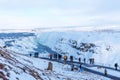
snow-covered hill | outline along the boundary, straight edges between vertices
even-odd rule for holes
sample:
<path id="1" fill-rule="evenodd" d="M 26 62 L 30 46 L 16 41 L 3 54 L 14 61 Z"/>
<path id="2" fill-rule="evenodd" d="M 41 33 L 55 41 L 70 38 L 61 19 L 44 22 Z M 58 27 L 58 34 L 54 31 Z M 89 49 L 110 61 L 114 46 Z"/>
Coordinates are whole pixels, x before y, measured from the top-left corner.
<path id="1" fill-rule="evenodd" d="M 74 72 L 69 71 L 71 70 L 67 70 L 63 69 L 63 65 L 59 63 L 53 63 L 55 66 L 53 73 L 45 70 L 47 67 L 48 61 L 34 58 L 32 56 L 31 58 L 23 56 L 26 55 L 30 53 L 35 54 L 33 53 L 38 52 L 41 54 L 38 56 L 45 55 L 43 56 L 48 57 L 48 53 L 58 53 L 64 55 L 65 53 L 68 57 L 72 55 L 73 57 L 74 55 L 74 59 L 78 60 L 78 56 L 79 57 L 83 58 L 81 59 L 86 58 L 88 63 L 90 57 L 95 59 L 95 64 L 97 64 L 109 66 L 114 66 L 114 63 L 116 63 L 120 64 L 120 53 L 119 55 L 120 49 L 119 50 L 120 44 L 120 32 L 118 31 L 110 30 L 90 31 L 73 31 L 69 30 L 71 31 L 46 31 L 40 32 L 38 31 L 33 33 L 25 32 L 18 32 L 10 33 L 12 32 L 6 33 L 0 33 L 0 41 L 1 49 L 0 47 L 1 54 L 4 54 L 8 56 L 8 58 L 3 56 L 0 56 L 1 61 L 0 62 L 2 65 L 6 65 L 6 66 L 4 70 L 2 72 L 6 75 L 5 77 L 10 79 L 11 80 L 34 80 L 37 78 L 36 77 L 32 75 L 30 71 L 33 70 L 34 70 L 35 74 L 39 75 L 39 78 L 45 80 L 51 79 L 52 80 L 66 80 L 67 78 L 71 78 L 72 80 L 81 79 L 79 80 L 90 79 L 96 79 L 98 76 L 87 72 L 80 73 Z M 99 76 L 99 79 L 96 80 L 98 80 L 104 78 Z M 89 77 L 85 74 L 89 74 L 90 77 Z M 5 71 L 6 68 L 9 71 Z M 76 74 L 76 76 L 72 76 L 75 74 Z M 11 74 L 11 76 L 7 75 L 10 74 Z M 30 77 L 26 77 L 24 76 L 28 76 Z M 25 69 L 26 71 L 23 70 Z M 46 55 L 47 52 L 47 56 Z M 12 67 L 12 71 L 11 69 Z"/>
<path id="2" fill-rule="evenodd" d="M 84 57 L 88 59 L 92 57 L 93 58 L 95 58 L 95 62 L 99 64 L 106 64 L 104 65 L 114 66 L 114 63 L 116 63 L 120 64 L 120 57 L 119 59 L 120 55 L 119 53 L 120 51 L 120 32 L 102 31 L 103 32 L 99 31 L 92 31 L 88 32 L 44 32 L 37 35 L 38 39 L 40 43 L 50 47 L 51 48 L 59 53 L 70 53 L 66 55 L 70 56 L 71 55 L 75 56 L 75 58 L 78 58 L 78 56 L 84 58 Z"/>
<path id="3" fill-rule="evenodd" d="M 37 51 L 37 52 L 42 53 L 55 53 L 52 51 L 54 51 L 60 54 L 67 54 L 68 56 L 72 55 L 77 59 L 78 57 L 90 59 L 88 58 L 95 58 L 95 60 L 96 64 L 100 64 L 110 66 L 114 66 L 114 63 L 116 63 L 120 64 L 120 53 L 119 55 L 120 49 L 120 36 L 119 38 L 120 32 L 116 31 L 84 31 L 80 32 L 74 31 L 73 32 L 69 31 L 67 32 L 52 32 L 28 33 L 20 34 L 22 33 L 16 33 L 16 37 L 15 38 L 15 34 L 9 34 L 9 35 L 4 33 L 3 36 L 6 35 L 7 35 L 6 37 L 2 37 L 2 35 L 0 40 L 1 46 L 7 46 L 7 49 L 13 50 L 20 53 L 25 54 L 33 53 Z M 10 37 L 7 37 L 8 35 Z"/>
<path id="4" fill-rule="evenodd" d="M 53 63 L 53 71 L 49 71 L 47 70 L 48 62 L 50 61 L 43 60 L 38 58 L 30 57 L 25 56 L 4 48 L 1 48 L 0 46 L 0 78 L 3 78 L 3 80 L 86 80 L 84 79 L 92 80 L 90 79 L 95 80 L 104 80 L 102 79 L 111 80 L 94 74 L 93 74 L 83 71 L 82 72 L 74 71 L 70 71 L 70 66 L 68 65 L 63 64 L 55 62 L 51 62 Z M 77 75 L 74 75 L 75 74 Z"/>

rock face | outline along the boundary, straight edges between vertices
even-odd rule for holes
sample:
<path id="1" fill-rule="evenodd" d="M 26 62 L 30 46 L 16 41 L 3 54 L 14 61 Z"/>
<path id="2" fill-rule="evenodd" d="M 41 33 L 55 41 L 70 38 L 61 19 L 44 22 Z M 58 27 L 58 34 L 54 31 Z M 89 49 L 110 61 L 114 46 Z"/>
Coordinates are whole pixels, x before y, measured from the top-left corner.
<path id="1" fill-rule="evenodd" d="M 47 70 L 48 70 L 52 71 L 53 69 L 53 64 L 50 62 L 49 61 L 48 66 Z"/>

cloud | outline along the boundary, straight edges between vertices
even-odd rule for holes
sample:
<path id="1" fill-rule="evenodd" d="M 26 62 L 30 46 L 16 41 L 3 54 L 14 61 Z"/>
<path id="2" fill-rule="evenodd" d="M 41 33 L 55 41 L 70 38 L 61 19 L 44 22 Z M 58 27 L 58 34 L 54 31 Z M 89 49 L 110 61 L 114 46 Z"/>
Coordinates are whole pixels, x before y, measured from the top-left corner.
<path id="1" fill-rule="evenodd" d="M 120 8 L 119 3 L 120 1 L 116 0 L 115 1 L 103 0 L 89 0 L 91 1 L 85 0 L 33 0 L 0 0 L 0 27 L 3 28 L 14 28 L 12 27 L 21 28 L 26 28 L 45 27 L 51 27 L 70 26 L 79 26 L 104 25 L 120 25 L 119 20 L 120 22 L 120 18 L 119 16 L 120 12 L 119 10 Z"/>

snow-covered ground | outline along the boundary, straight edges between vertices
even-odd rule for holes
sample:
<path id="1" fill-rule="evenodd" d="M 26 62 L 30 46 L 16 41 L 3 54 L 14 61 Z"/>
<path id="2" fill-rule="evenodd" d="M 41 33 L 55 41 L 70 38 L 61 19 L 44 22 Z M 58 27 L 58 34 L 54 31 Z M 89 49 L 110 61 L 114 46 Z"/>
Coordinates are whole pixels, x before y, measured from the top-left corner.
<path id="1" fill-rule="evenodd" d="M 120 65 L 120 53 L 119 55 L 120 49 L 120 33 L 119 31 L 109 30 L 104 30 L 90 31 L 93 29 L 85 31 L 83 30 L 81 31 L 77 30 L 71 31 L 72 29 L 68 31 L 54 31 L 39 31 L 39 30 L 36 32 L 35 33 L 36 29 L 32 35 L 28 33 L 19 34 L 20 33 L 14 32 L 18 35 L 16 37 L 12 37 L 15 35 L 8 37 L 1 37 L 1 35 L 0 36 L 0 44 L 3 48 L 5 46 L 6 49 L 11 50 L 23 55 L 31 53 L 34 54 L 34 52 L 38 52 L 46 57 L 48 57 L 48 53 L 50 53 L 54 51 L 60 54 L 70 56 L 74 56 L 74 59 L 78 60 L 79 56 L 83 61 L 83 58 L 86 58 L 87 63 L 89 62 L 89 58 L 94 58 L 95 60 L 95 64 L 98 64 L 113 67 L 115 63 L 119 63 L 117 64 Z M 32 65 L 35 67 L 40 68 L 44 72 L 46 73 L 41 76 L 44 77 L 44 80 L 46 79 L 46 80 L 50 77 L 51 80 L 64 80 L 64 78 L 66 79 L 67 77 L 72 78 L 73 78 L 73 80 L 79 79 L 81 80 L 83 78 L 90 79 L 92 78 L 96 80 L 100 80 L 98 79 L 97 79 L 96 75 L 86 72 L 78 73 L 80 72 L 75 72 L 67 71 L 62 68 L 63 66 L 62 64 L 54 62 L 54 66 L 56 66 L 54 69 L 56 70 L 52 72 L 46 72 L 45 68 L 47 67 L 48 61 L 43 60 L 34 58 L 30 58 L 22 56 L 18 56 L 19 61 L 22 62 L 26 64 L 26 63 L 24 60 L 20 59 L 19 58 L 20 57 L 24 58 L 32 62 L 32 64 L 28 63 L 27 62 L 28 65 Z M 54 74 L 58 74 L 59 75 L 58 77 Z M 89 74 L 89 78 L 87 75 L 85 74 Z M 102 78 L 104 78 L 99 76 L 101 80 Z M 3 36 L 9 34 L 4 34 Z M 43 75 L 47 75 L 47 77 L 45 76 Z M 37 72 L 40 73 L 41 75 L 41 72 Z M 33 80 L 35 79 L 30 78 Z M 58 64 L 60 66 L 57 66 Z M 24 76 L 28 74 L 23 75 Z M 27 34 L 27 36 L 25 35 Z M 117 72 L 116 74 L 118 74 Z M 52 78 L 51 76 L 52 74 Z M 91 74 L 91 78 L 90 76 Z M 10 79 L 12 80 L 12 78 Z M 26 78 L 25 80 L 27 80 Z M 2 61 L 1 62 L 2 64 Z M 77 75 L 74 75 L 75 74 Z M 119 75 L 118 76 L 119 78 Z M 71 76 L 73 77 L 70 77 Z M 82 76 L 84 77 L 81 77 Z"/>
<path id="2" fill-rule="evenodd" d="M 120 55 L 119 53 L 120 51 L 120 38 L 119 34 L 120 34 L 119 32 L 98 32 L 92 31 L 94 32 L 45 32 L 37 34 L 37 39 L 38 37 L 39 43 L 46 45 L 47 46 L 48 46 L 54 50 L 58 51 L 59 53 L 63 52 L 65 53 L 69 53 L 68 56 L 73 55 L 76 57 L 81 57 L 85 58 L 84 57 L 88 59 L 91 58 L 95 58 L 95 63 L 98 64 L 108 65 L 109 66 L 114 67 L 114 63 L 116 63 L 120 64 L 120 57 L 119 59 Z M 70 40 L 76 41 L 77 42 L 76 46 L 80 46 L 81 43 L 91 43 L 95 44 L 96 48 L 95 46 L 94 49 L 93 49 L 95 53 L 92 53 L 88 51 L 86 52 L 78 50 L 72 47 L 71 46 Z"/>
<path id="3" fill-rule="evenodd" d="M 110 70 L 112 69 L 107 69 L 107 74 L 112 75 L 118 77 L 120 77 L 120 71 Z M 92 67 L 90 69 L 100 72 L 105 73 L 105 68 Z"/>
<path id="4" fill-rule="evenodd" d="M 5 67 L 1 68 L 0 72 L 4 74 L 4 77 L 10 80 L 87 80 L 85 79 L 90 80 L 110 80 L 110 79 L 93 74 L 88 72 L 82 71 L 83 72 L 75 71 L 71 71 L 71 67 L 69 65 L 65 64 L 58 63 L 56 62 L 52 62 L 53 64 L 53 71 L 51 71 L 47 70 L 48 65 L 48 61 L 49 63 L 50 61 L 39 59 L 40 58 L 28 57 L 23 55 L 10 51 L 3 48 L 0 48 L 0 55 L 4 55 L 2 56 L 0 56 L 0 65 L 2 65 Z"/>
<path id="5" fill-rule="evenodd" d="M 75 58 L 79 57 L 84 58 L 84 56 L 87 60 L 87 62 L 89 58 L 95 58 L 95 62 L 96 64 L 100 64 L 109 66 L 114 67 L 114 63 L 116 63 L 120 64 L 120 53 L 119 55 L 120 49 L 120 36 L 119 38 L 120 32 L 113 31 L 109 32 L 105 31 L 107 32 L 92 31 L 88 32 L 78 32 L 74 31 L 76 32 L 45 32 L 35 33 L 35 36 L 22 37 L 18 38 L 13 38 L 5 39 L 7 38 L 0 39 L 0 43 L 2 47 L 3 46 L 5 45 L 5 42 L 7 42 L 11 41 L 8 45 L 13 45 L 6 48 L 13 50 L 20 53 L 25 54 L 31 53 L 37 51 L 42 51 L 39 53 L 43 53 L 47 51 L 45 50 L 38 50 L 40 49 L 38 43 L 39 43 L 48 47 L 57 52 L 61 54 L 62 53 L 69 53 L 66 55 L 71 56 L 69 55 L 74 55 Z M 91 44 L 91 43 L 95 45 L 96 46 L 88 50 L 94 50 L 95 53 L 94 54 L 88 51 L 87 52 L 83 51 L 81 51 L 72 47 L 74 45 L 81 48 L 81 43 Z M 73 44 L 72 42 L 75 42 L 76 40 L 77 44 Z M 12 42 L 12 40 L 16 40 L 14 41 Z"/>

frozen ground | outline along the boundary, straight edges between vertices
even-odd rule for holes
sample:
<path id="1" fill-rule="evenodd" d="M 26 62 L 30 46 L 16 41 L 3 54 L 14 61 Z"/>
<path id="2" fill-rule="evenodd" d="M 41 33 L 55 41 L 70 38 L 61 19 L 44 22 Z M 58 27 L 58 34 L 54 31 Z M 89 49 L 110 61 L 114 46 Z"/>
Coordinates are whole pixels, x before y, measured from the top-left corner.
<path id="1" fill-rule="evenodd" d="M 49 78 L 52 80 L 63 80 L 69 78 L 73 79 L 71 80 L 77 80 L 75 79 L 82 80 L 80 79 L 96 80 L 103 80 L 107 79 L 97 75 L 86 72 L 72 72 L 63 68 L 64 65 L 57 63 L 53 63 L 55 67 L 53 72 L 46 71 L 45 68 L 47 67 L 48 61 L 43 60 L 34 58 L 30 58 L 23 56 L 22 55 L 27 54 L 31 53 L 34 54 L 34 52 L 38 52 L 46 57 L 47 57 L 48 57 L 48 53 L 52 53 L 56 52 L 63 55 L 72 56 L 70 55 L 74 56 L 74 60 L 75 58 L 77 61 L 80 56 L 83 62 L 83 58 L 86 58 L 87 63 L 89 62 L 89 58 L 94 58 L 95 60 L 95 64 L 98 64 L 107 66 L 114 67 L 114 64 L 117 63 L 120 65 L 120 53 L 119 55 L 120 49 L 120 32 L 118 31 L 106 30 L 98 31 L 100 30 L 94 31 L 89 30 L 87 31 L 75 31 L 77 30 L 71 31 L 52 31 L 52 32 L 48 30 L 49 31 L 44 31 L 38 32 L 40 31 L 35 32 L 32 34 L 26 33 L 20 34 L 16 32 L 15 33 L 16 34 L 16 38 L 15 35 L 12 35 L 4 37 L 4 35 L 10 34 L 8 33 L 3 35 L 3 38 L 0 34 L 0 44 L 3 48 L 5 45 L 5 48 L 9 50 L 11 53 L 11 50 L 17 52 L 18 54 L 14 54 L 16 55 L 12 57 L 16 58 L 20 62 L 26 64 L 30 66 L 30 69 L 38 68 L 37 70 L 35 69 L 35 70 L 44 80 L 48 80 Z M 10 71 L 10 73 L 14 75 L 14 79 L 11 76 L 10 79 L 13 80 L 16 78 L 16 76 L 21 80 L 21 76 L 23 77 L 28 75 L 30 74 L 23 73 L 19 73 L 23 71 L 21 71 L 16 74 L 16 72 L 13 72 L 17 69 L 14 66 L 8 63 L 8 64 L 4 61 L 7 61 L 1 57 L 1 63 L 9 65 L 14 68 L 14 71 Z M 34 77 L 30 76 L 31 80 L 34 80 Z M 114 75 L 114 71 L 112 71 L 110 70 L 111 75 L 113 73 Z M 115 74 L 119 77 L 119 74 L 115 72 Z M 17 75 L 20 74 L 20 77 L 18 76 Z M 24 79 L 27 80 L 28 80 L 28 78 Z M 21 55 L 18 55 L 20 54 L 23 54 Z M 34 68 L 32 67 L 33 65 L 34 67 Z M 92 48 L 91 46 L 92 44 Z M 58 78 L 57 76 L 58 74 Z"/>
<path id="2" fill-rule="evenodd" d="M 107 73 L 114 76 L 119 77 L 120 77 L 120 71 L 110 70 L 112 69 L 107 69 Z M 90 68 L 90 69 L 100 72 L 104 73 L 105 68 L 100 68 L 98 69 L 97 67 L 94 67 Z"/>
<path id="3" fill-rule="evenodd" d="M 120 64 L 120 57 L 119 59 L 120 55 L 119 53 L 120 51 L 120 35 L 119 37 L 120 33 L 118 32 L 98 32 L 95 31 L 91 32 L 45 32 L 37 34 L 37 36 L 39 43 L 43 44 L 47 46 L 48 46 L 54 50 L 55 50 L 59 53 L 70 53 L 66 55 L 68 55 L 68 56 L 72 55 L 76 58 L 80 57 L 82 58 L 86 58 L 88 62 L 89 60 L 89 58 L 94 58 L 96 64 L 100 64 L 108 66 L 114 67 L 114 63 L 116 63 Z M 78 47 L 82 46 L 79 44 L 83 43 L 92 43 L 96 46 L 90 49 L 92 49 L 96 53 L 92 53 L 88 51 L 84 52 L 86 51 L 81 51 L 76 49 L 70 46 L 74 45 Z M 78 44 L 74 44 L 70 42 L 70 40 L 74 42 L 75 40 L 77 43 Z"/>
<path id="4" fill-rule="evenodd" d="M 40 49 L 41 47 L 39 46 L 44 45 L 48 47 L 54 51 L 55 51 L 60 54 L 62 53 L 66 53 L 68 56 L 72 55 L 76 58 L 80 57 L 83 58 L 85 57 L 87 60 L 87 62 L 89 58 L 95 58 L 95 62 L 96 64 L 100 64 L 109 66 L 114 67 L 114 63 L 116 63 L 120 64 L 120 53 L 119 55 L 120 49 L 120 36 L 119 38 L 120 33 L 118 32 L 99 32 L 93 31 L 95 32 L 47 32 L 35 33 L 35 35 L 33 36 L 24 36 L 17 38 L 10 37 L 8 38 L 4 38 L 0 39 L 0 42 L 1 46 L 7 45 L 7 49 L 9 49 L 18 52 L 22 54 L 35 53 L 33 52 L 37 51 L 41 53 L 47 52 L 50 53 L 50 50 L 45 51 L 47 50 L 44 48 Z M 91 44 L 89 43 L 91 43 L 95 45 L 96 46 L 92 48 L 89 50 L 94 50 L 95 53 L 94 54 L 88 51 L 81 51 L 77 49 L 72 47 L 74 45 L 81 48 L 81 43 Z M 77 43 L 78 44 L 73 44 L 72 41 L 74 42 L 75 40 Z M 39 45 L 40 44 L 42 45 Z"/>
<path id="5" fill-rule="evenodd" d="M 49 61 L 44 60 L 32 57 L 27 57 L 23 55 L 16 53 L 13 52 L 2 48 L 0 48 L 0 55 L 4 55 L 5 56 L 0 56 L 0 64 L 5 66 L 0 70 L 0 72 L 4 74 L 5 77 L 10 80 L 87 80 L 85 79 L 90 80 L 110 80 L 110 79 L 97 75 L 83 71 L 82 72 L 78 71 L 70 71 L 71 69 L 72 68 L 68 65 L 55 62 L 51 62 L 53 63 L 53 71 L 50 71 L 46 70 L 48 66 L 48 63 Z"/>

